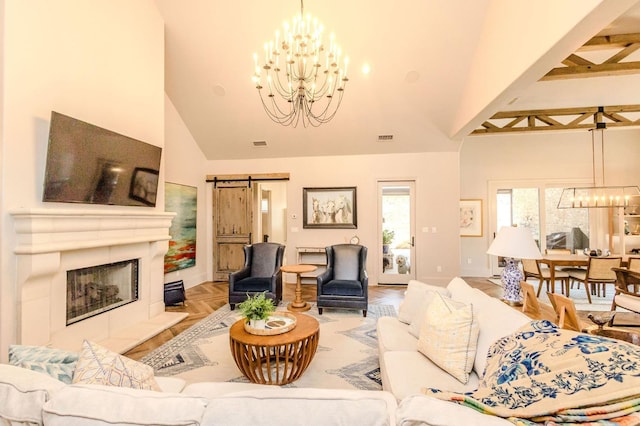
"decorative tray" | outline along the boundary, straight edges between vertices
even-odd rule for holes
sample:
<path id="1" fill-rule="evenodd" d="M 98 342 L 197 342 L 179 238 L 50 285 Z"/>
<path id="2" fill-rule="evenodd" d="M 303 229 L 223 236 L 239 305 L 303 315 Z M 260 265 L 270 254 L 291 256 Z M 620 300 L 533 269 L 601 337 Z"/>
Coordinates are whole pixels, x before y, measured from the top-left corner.
<path id="1" fill-rule="evenodd" d="M 245 320 L 244 327 L 245 331 L 251 334 L 258 335 L 275 335 L 287 332 L 295 328 L 297 320 L 295 316 L 286 312 L 277 312 L 270 316 L 265 322 L 265 328 L 255 328 L 250 326 L 248 321 Z"/>

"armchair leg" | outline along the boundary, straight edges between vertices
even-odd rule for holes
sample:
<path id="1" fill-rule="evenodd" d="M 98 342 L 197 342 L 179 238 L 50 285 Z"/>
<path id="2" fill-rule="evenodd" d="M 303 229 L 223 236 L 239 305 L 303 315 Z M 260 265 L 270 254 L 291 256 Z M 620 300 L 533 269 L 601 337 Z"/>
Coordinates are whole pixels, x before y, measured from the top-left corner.
<path id="1" fill-rule="evenodd" d="M 318 311 L 319 315 L 322 315 L 323 309 L 323 308 L 318 307 Z"/>
<path id="2" fill-rule="evenodd" d="M 230 304 L 230 310 L 233 310 L 231 311 L 235 310 L 235 304 Z"/>
<path id="3" fill-rule="evenodd" d="M 363 310 L 363 317 L 365 317 L 366 319 L 367 314 L 367 310 L 365 310 L 367 309 Z"/>

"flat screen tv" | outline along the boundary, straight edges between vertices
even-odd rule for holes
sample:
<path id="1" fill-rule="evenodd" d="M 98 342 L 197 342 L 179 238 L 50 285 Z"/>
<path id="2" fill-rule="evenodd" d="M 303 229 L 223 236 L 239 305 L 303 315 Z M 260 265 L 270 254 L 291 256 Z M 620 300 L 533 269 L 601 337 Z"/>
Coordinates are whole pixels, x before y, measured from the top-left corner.
<path id="1" fill-rule="evenodd" d="M 134 206 L 155 206 L 157 194 L 161 156 L 161 148 L 52 111 L 47 154 L 43 198 L 44 202 L 58 202 Z"/>

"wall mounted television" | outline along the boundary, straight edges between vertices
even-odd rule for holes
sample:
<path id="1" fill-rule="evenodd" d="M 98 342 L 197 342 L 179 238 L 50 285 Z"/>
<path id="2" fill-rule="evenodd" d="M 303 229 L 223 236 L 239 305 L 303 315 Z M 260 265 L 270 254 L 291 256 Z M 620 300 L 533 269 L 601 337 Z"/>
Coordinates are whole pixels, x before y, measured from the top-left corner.
<path id="1" fill-rule="evenodd" d="M 154 207 L 156 204 L 162 148 L 119 134 L 56 112 L 52 111 L 50 125 L 43 196 L 44 202 L 56 202 Z"/>

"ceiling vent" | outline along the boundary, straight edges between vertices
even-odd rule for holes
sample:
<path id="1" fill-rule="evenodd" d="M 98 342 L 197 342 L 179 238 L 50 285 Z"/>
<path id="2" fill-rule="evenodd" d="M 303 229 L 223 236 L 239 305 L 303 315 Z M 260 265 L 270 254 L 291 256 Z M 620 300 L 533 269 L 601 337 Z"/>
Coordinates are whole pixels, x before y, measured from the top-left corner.
<path id="1" fill-rule="evenodd" d="M 265 147 L 267 146 L 267 142 L 263 140 L 264 141 L 253 141 L 253 146 L 256 147 Z"/>
<path id="2" fill-rule="evenodd" d="M 388 134 L 386 135 L 379 135 L 378 137 L 378 141 L 381 142 L 385 142 L 392 141 L 394 136 L 392 134 Z"/>

